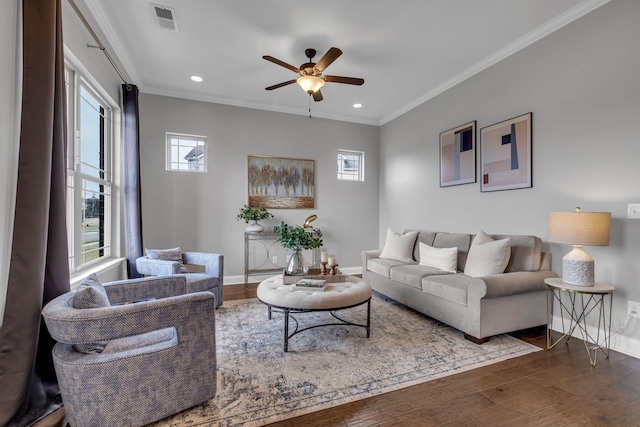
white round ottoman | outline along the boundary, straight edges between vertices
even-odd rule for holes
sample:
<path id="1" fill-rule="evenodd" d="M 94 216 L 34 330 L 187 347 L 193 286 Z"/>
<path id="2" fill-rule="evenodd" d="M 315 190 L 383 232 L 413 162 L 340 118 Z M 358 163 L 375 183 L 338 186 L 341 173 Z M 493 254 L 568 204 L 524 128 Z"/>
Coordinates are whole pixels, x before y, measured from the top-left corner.
<path id="1" fill-rule="evenodd" d="M 272 309 L 284 312 L 284 351 L 288 352 L 288 340 L 294 335 L 308 329 L 320 326 L 339 325 L 347 325 L 363 327 L 367 329 L 367 338 L 370 338 L 370 301 L 372 294 L 371 286 L 360 278 L 352 276 L 345 276 L 345 282 L 329 283 L 324 291 L 308 291 L 294 290 L 294 285 L 285 285 L 282 281 L 282 276 L 278 275 L 267 279 L 261 282 L 257 289 L 257 298 L 268 307 L 268 316 L 271 320 Z M 291 313 L 311 312 L 312 311 L 329 311 L 341 323 L 331 323 L 323 325 L 317 325 L 301 329 L 297 329 L 289 335 L 289 318 Z M 336 316 L 333 312 L 358 306 L 367 303 L 367 324 L 357 324 L 346 321 Z"/>

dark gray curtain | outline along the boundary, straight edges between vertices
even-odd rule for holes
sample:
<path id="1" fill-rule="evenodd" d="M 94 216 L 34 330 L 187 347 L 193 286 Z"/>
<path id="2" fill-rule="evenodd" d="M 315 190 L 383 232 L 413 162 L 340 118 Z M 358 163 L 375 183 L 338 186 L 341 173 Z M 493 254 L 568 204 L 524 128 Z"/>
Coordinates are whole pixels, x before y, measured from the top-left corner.
<path id="1" fill-rule="evenodd" d="M 41 319 L 41 308 L 53 298 L 69 290 L 69 275 L 66 224 L 66 127 L 64 65 L 61 14 L 61 0 L 23 0 L 23 78 L 21 126 L 15 215 L 5 311 L 0 340 L 0 425 L 27 425 L 60 402 L 59 390 L 51 356 L 51 351 L 54 343 Z"/>
<path id="2" fill-rule="evenodd" d="M 138 96 L 139 92 L 137 86 L 128 84 L 122 84 L 123 89 L 124 163 L 124 216 L 126 253 L 128 277 L 134 279 L 142 276 L 137 270 L 135 262 L 137 258 L 143 255 L 141 207 L 140 166 L 139 133 L 139 109 Z"/>

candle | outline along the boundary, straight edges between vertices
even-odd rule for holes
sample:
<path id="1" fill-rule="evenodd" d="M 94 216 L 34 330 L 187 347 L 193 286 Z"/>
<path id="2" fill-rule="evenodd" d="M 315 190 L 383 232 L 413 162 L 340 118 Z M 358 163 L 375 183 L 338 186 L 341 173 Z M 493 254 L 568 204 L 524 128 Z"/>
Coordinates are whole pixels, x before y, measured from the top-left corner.
<path id="1" fill-rule="evenodd" d="M 328 257 L 329 255 L 327 251 L 322 251 L 321 254 L 321 262 L 328 262 Z"/>
<path id="2" fill-rule="evenodd" d="M 328 256 L 328 265 L 330 266 L 334 266 L 337 264 L 337 260 L 335 255 L 333 254 L 329 255 Z"/>

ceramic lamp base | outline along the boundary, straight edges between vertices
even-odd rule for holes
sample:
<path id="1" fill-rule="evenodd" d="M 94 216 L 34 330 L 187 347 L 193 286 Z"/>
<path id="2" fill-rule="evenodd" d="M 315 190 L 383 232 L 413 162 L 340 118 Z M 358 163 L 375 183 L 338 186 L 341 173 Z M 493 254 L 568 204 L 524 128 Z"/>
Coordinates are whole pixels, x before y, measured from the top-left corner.
<path id="1" fill-rule="evenodd" d="M 572 285 L 589 287 L 594 285 L 594 262 L 593 258 L 586 254 L 580 245 L 574 245 L 574 249 L 563 257 L 562 280 L 564 283 Z"/>

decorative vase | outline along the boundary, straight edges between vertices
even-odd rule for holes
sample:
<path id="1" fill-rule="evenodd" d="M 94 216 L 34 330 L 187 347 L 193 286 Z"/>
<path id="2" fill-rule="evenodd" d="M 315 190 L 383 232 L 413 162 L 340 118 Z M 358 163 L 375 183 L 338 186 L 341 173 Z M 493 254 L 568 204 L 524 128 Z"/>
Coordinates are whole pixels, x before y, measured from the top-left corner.
<path id="1" fill-rule="evenodd" d="M 309 270 L 302 253 L 302 247 L 294 249 L 285 269 L 286 274 L 291 275 L 302 276 L 308 274 Z"/>
<path id="2" fill-rule="evenodd" d="M 264 231 L 264 226 L 260 224 L 257 221 L 257 220 L 252 223 L 246 226 L 246 232 L 251 233 L 260 233 Z"/>

